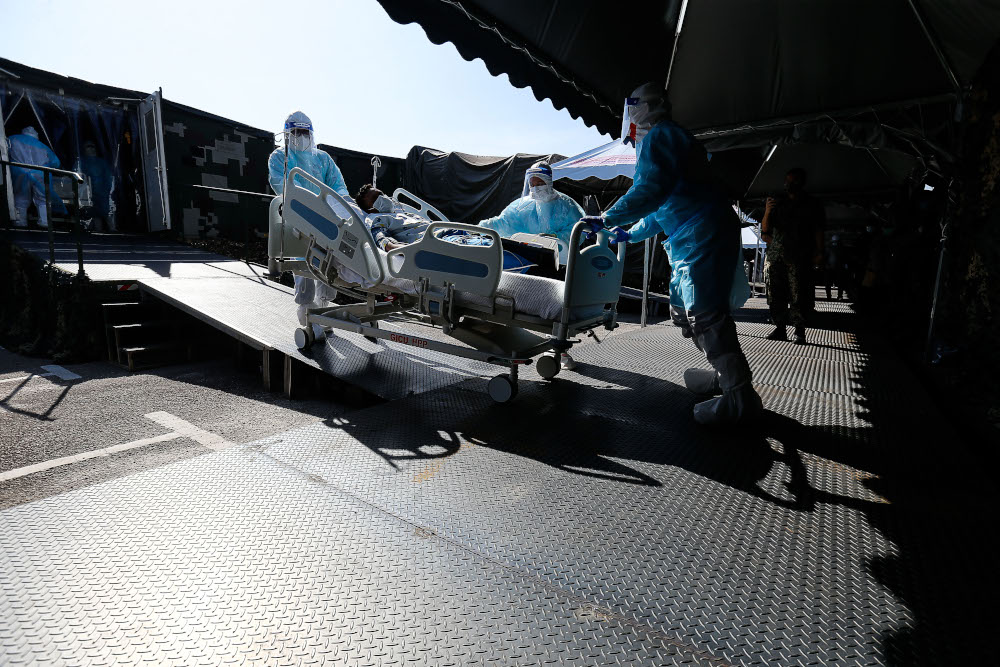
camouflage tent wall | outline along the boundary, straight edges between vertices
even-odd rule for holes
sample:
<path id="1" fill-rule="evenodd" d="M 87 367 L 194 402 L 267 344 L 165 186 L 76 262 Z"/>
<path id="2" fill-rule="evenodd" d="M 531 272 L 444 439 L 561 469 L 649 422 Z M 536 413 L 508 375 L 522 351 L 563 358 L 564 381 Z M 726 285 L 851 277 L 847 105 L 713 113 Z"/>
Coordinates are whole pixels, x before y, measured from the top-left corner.
<path id="1" fill-rule="evenodd" d="M 187 238 L 225 238 L 242 242 L 248 233 L 250 239 L 266 237 L 269 198 L 207 191 L 192 186 L 202 185 L 269 194 L 267 159 L 274 147 L 274 138 L 271 133 L 165 100 L 162 109 L 171 224 L 176 233 Z"/>

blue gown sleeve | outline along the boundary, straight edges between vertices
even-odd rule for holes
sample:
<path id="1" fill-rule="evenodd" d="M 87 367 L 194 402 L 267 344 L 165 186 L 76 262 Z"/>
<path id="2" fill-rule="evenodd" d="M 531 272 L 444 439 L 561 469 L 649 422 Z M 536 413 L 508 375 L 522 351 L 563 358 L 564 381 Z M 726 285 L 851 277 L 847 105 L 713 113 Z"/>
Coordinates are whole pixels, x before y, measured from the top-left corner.
<path id="1" fill-rule="evenodd" d="M 346 183 L 339 168 L 329 154 L 321 151 L 325 165 L 323 172 L 323 180 L 325 184 L 342 196 L 346 198 L 350 198 Z"/>
<path id="2" fill-rule="evenodd" d="M 284 158 L 283 151 L 279 149 L 272 152 L 268 161 L 268 168 L 269 174 L 268 179 L 273 191 L 280 196 L 283 192 L 284 178 Z"/>
<path id="3" fill-rule="evenodd" d="M 662 230 L 652 214 L 645 217 L 628 229 L 629 235 L 629 242 L 634 243 L 641 242 L 656 235 L 656 234 Z"/>
<path id="4" fill-rule="evenodd" d="M 571 237 L 573 228 L 579 220 L 585 216 L 585 213 L 580 205 L 567 195 L 559 192 L 560 208 L 558 226 L 549 232 L 568 243 Z"/>
<path id="5" fill-rule="evenodd" d="M 531 229 L 529 217 L 535 215 L 534 203 L 528 198 L 520 198 L 512 202 L 497 216 L 480 221 L 479 226 L 487 227 L 496 231 L 503 237 L 509 238 L 513 234 Z"/>
<path id="6" fill-rule="evenodd" d="M 689 147 L 687 135 L 680 128 L 671 124 L 662 124 L 653 127 L 641 142 L 633 186 L 603 216 L 608 226 L 629 224 L 653 213 L 664 204 L 682 176 L 681 167 Z"/>

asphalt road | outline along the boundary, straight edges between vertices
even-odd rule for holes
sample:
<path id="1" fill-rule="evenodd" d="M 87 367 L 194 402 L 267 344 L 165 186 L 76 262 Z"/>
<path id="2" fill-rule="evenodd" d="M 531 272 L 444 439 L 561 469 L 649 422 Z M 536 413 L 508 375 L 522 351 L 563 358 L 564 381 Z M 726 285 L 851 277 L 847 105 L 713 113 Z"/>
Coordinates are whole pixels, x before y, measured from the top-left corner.
<path id="1" fill-rule="evenodd" d="M 256 440 L 299 426 L 344 414 L 350 409 L 325 398 L 292 401 L 279 394 L 264 391 L 257 373 L 237 369 L 231 361 L 216 361 L 179 365 L 133 374 L 104 361 L 42 369 L 53 361 L 20 356 L 0 347 L 0 509 L 27 502 L 203 454 L 225 446 Z"/>

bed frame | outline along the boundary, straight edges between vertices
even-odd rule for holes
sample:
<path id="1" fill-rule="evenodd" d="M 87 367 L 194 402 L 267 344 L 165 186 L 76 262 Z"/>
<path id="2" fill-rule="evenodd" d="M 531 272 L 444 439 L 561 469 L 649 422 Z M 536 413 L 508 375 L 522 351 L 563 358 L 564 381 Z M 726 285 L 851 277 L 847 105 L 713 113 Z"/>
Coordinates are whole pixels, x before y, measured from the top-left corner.
<path id="1" fill-rule="evenodd" d="M 582 248 L 579 242 L 587 227 L 579 222 L 573 229 L 559 318 L 547 319 L 518 312 L 514 298 L 497 292 L 503 266 L 500 236 L 492 229 L 446 221 L 432 222 L 420 241 L 381 255 L 368 228 L 352 203 L 298 167 L 288 172 L 283 196 L 271 203 L 269 250 L 278 269 L 320 280 L 360 302 L 308 310 L 307 325 L 295 332 L 296 345 L 305 350 L 325 331 L 341 330 L 507 367 L 508 373 L 491 378 L 487 392 L 499 403 L 516 397 L 519 365 L 534 363 L 539 374 L 549 380 L 560 372 L 559 354 L 570 350 L 578 334 L 591 334 L 597 327 L 616 328 L 616 309 L 625 258 L 624 244 L 612 245 L 612 235 L 598 231 L 595 243 Z M 434 326 L 463 345 L 380 329 L 377 322 L 391 318 Z M 462 245 L 443 240 L 437 234 L 445 230 L 461 230 L 490 237 L 492 246 Z M 346 267 L 363 278 L 362 283 L 343 281 L 340 269 Z M 462 293 L 478 296 L 477 303 L 455 297 Z M 316 192 L 294 183 L 295 176 L 311 185 Z M 420 207 L 409 205 L 406 210 L 420 211 Z M 412 291 L 399 286 L 412 283 Z"/>

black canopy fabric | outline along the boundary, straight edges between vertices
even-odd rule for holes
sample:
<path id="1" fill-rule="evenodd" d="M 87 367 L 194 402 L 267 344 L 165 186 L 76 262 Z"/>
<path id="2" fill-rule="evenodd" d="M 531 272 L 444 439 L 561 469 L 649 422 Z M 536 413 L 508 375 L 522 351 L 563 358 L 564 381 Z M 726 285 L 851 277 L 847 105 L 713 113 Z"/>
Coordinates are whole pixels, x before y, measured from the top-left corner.
<path id="1" fill-rule="evenodd" d="M 621 4 L 586 0 L 379 0 L 391 18 L 401 23 L 420 23 L 433 43 L 452 42 L 466 60 L 482 58 L 492 75 L 506 73 L 515 87 L 530 86 L 538 100 L 546 98 L 605 133 L 618 137 L 623 98 L 632 88 L 648 80 L 666 81 L 679 22 L 681 27 L 668 88 L 676 120 L 692 130 L 766 124 L 812 115 L 838 114 L 861 107 L 890 107 L 917 99 L 953 97 L 959 88 L 969 83 L 1000 34 L 1000 0 L 936 2 L 932 0 L 688 0 L 654 0 Z"/>
<path id="2" fill-rule="evenodd" d="M 451 220 L 473 224 L 500 213 L 507 204 L 521 196 L 525 171 L 536 162 L 545 160 L 551 164 L 565 158 L 559 154 L 543 155 L 518 154 L 508 157 L 478 156 L 454 152 L 450 153 L 414 145 L 407 156 L 405 167 L 405 180 L 408 189 L 435 206 Z"/>

